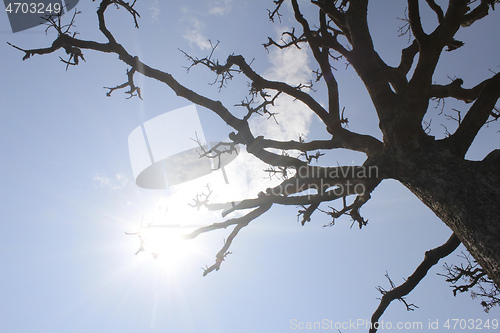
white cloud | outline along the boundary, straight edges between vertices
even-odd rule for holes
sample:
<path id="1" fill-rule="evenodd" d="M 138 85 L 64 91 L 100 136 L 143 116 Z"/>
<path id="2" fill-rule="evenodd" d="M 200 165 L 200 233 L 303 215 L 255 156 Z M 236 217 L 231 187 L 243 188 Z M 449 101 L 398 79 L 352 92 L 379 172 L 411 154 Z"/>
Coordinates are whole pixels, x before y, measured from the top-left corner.
<path id="1" fill-rule="evenodd" d="M 217 0 L 209 3 L 210 8 L 208 13 L 214 15 L 224 15 L 230 12 L 232 8 L 232 0 Z"/>
<path id="2" fill-rule="evenodd" d="M 104 188 L 112 190 L 118 190 L 123 188 L 128 185 L 129 180 L 124 175 L 120 173 L 116 173 L 113 177 L 109 177 L 104 175 L 101 175 L 96 173 L 94 177 L 92 178 L 96 186 L 100 188 Z"/>
<path id="3" fill-rule="evenodd" d="M 207 29 L 206 25 L 199 17 L 207 19 L 207 15 L 216 15 L 220 16 L 228 14 L 232 8 L 233 0 L 214 0 L 207 3 L 208 7 L 208 11 L 199 12 L 200 8 L 196 11 L 191 9 L 188 7 L 181 7 L 181 11 L 183 14 L 182 20 L 186 28 L 182 36 L 185 39 L 189 42 L 192 47 L 194 45 L 203 50 L 211 49 L 211 45 L 208 38 L 204 33 Z"/>
<path id="4" fill-rule="evenodd" d="M 275 48 L 270 51 L 268 56 L 272 65 L 265 74 L 268 79 L 283 81 L 291 85 L 297 85 L 309 81 L 312 77 L 312 71 L 308 63 L 309 62 L 308 55 L 306 48 L 299 49 L 295 47 L 291 47 L 284 49 Z"/>
<path id="5" fill-rule="evenodd" d="M 278 124 L 272 119 L 265 117 L 254 116 L 250 122 L 254 136 L 261 135 L 278 140 L 298 140 L 299 134 L 308 135 L 313 113 L 306 105 L 283 94 L 278 98 L 272 111 L 280 114 L 276 116 Z M 226 170 L 230 185 L 233 190 L 221 192 L 226 194 L 226 200 L 238 200 L 256 197 L 259 192 L 278 185 L 283 180 L 276 177 L 269 179 L 269 174 L 263 171 L 270 167 L 251 154 L 247 153 L 243 149 L 237 159 L 227 165 Z M 291 48 L 283 50 L 272 50 L 269 55 L 271 66 L 263 75 L 266 79 L 283 81 L 293 86 L 310 81 L 314 77 L 308 63 L 309 59 L 308 53 L 303 49 Z"/>
<path id="6" fill-rule="evenodd" d="M 291 97 L 282 94 L 276 101 L 274 106 L 271 111 L 279 114 L 276 117 L 278 124 L 271 119 L 266 120 L 267 117 L 254 117 L 251 123 L 253 129 L 256 135 L 263 135 L 269 138 L 280 140 L 297 140 L 300 134 L 304 135 L 308 134 L 313 114 L 311 110 L 301 102 L 295 100 Z M 264 77 L 271 80 L 282 81 L 292 86 L 297 86 L 301 83 L 308 83 L 313 77 L 312 70 L 309 65 L 309 56 L 305 48 L 299 49 L 292 47 L 285 49 L 274 49 L 270 51 L 269 56 L 271 67 L 264 73 Z"/>
<path id="7" fill-rule="evenodd" d="M 151 14 L 151 18 L 152 22 L 157 23 L 159 22 L 159 16 L 161 12 L 159 1 L 160 0 L 153 0 L 149 9 Z"/>
<path id="8" fill-rule="evenodd" d="M 184 21 L 187 21 L 186 26 L 188 27 L 182 37 L 186 39 L 191 45 L 194 44 L 203 50 L 211 49 L 211 47 L 207 37 L 202 33 L 205 29 L 205 25 L 198 18 L 194 17 L 190 17 Z"/>
<path id="9" fill-rule="evenodd" d="M 308 135 L 313 113 L 309 108 L 302 103 L 282 94 L 275 102 L 275 107 L 270 111 L 280 113 L 276 116 L 278 124 L 271 118 L 255 116 L 251 119 L 250 125 L 255 136 L 259 135 L 278 140 L 298 140 L 299 134 Z M 251 154 L 247 153 L 243 149 L 237 159 L 227 165 L 226 170 L 230 185 L 233 190 L 222 191 L 226 196 L 222 196 L 220 201 L 234 200 L 238 201 L 247 198 L 255 198 L 259 192 L 278 185 L 283 180 L 276 177 L 269 179 L 269 174 L 263 171 L 270 167 Z M 308 82 L 314 77 L 308 62 L 310 57 L 305 49 L 290 48 L 282 50 L 273 50 L 268 54 L 271 65 L 269 69 L 263 73 L 264 77 L 271 80 L 283 81 L 293 86 Z M 214 192 L 214 200 L 217 197 Z M 241 215 L 241 212 L 236 214 Z"/>

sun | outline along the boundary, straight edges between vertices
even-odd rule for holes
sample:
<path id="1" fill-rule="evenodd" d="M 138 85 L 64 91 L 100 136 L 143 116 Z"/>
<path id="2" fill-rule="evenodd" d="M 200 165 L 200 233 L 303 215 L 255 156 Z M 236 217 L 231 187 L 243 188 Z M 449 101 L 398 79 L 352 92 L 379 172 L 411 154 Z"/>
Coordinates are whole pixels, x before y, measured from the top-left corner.
<path id="1" fill-rule="evenodd" d="M 178 268 L 188 262 L 194 257 L 203 253 L 203 250 L 196 239 L 186 239 L 185 235 L 190 233 L 197 228 L 203 226 L 200 223 L 206 216 L 205 212 L 179 205 L 174 205 L 172 200 L 163 197 L 158 200 L 158 204 L 152 213 L 144 215 L 142 222 L 138 231 L 126 234 L 133 235 L 137 235 L 140 241 L 139 248 L 135 254 L 147 261 L 153 259 L 159 264 L 170 270 Z"/>
<path id="2" fill-rule="evenodd" d="M 189 260 L 189 257 L 195 254 L 199 250 L 196 245 L 196 242 L 185 239 L 184 235 L 192 231 L 185 228 L 177 227 L 172 227 L 156 228 L 153 225 L 143 232 L 144 244 L 144 252 L 148 253 L 155 259 L 167 267 L 172 268 L 176 267 L 183 261 Z"/>

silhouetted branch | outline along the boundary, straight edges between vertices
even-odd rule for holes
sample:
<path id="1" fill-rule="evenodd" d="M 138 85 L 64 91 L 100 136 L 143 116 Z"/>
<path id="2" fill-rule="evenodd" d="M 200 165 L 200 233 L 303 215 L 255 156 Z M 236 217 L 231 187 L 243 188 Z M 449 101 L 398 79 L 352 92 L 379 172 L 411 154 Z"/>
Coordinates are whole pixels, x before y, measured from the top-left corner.
<path id="1" fill-rule="evenodd" d="M 247 115 L 245 115 L 243 119 L 246 121 L 254 114 L 257 114 L 261 116 L 265 114 L 269 115 L 267 119 L 273 118 L 278 125 L 278 122 L 275 116 L 279 113 L 269 111 L 269 106 L 274 106 L 276 99 L 280 96 L 281 92 L 280 90 L 272 97 L 263 90 L 258 91 L 252 91 L 252 97 L 243 101 L 239 104 L 234 105 L 237 106 L 244 107 L 248 110 Z M 254 100 L 257 94 L 262 98 L 262 102 L 258 103 Z M 255 107 L 251 106 L 257 104 Z"/>
<path id="2" fill-rule="evenodd" d="M 268 10 L 269 20 L 273 22 L 274 22 L 276 15 L 281 23 L 281 16 L 282 16 L 279 12 L 279 10 L 284 1 L 285 0 L 275 0 L 273 1 L 276 6 L 275 6 L 274 10 Z"/>
<path id="3" fill-rule="evenodd" d="M 226 64 L 220 64 L 218 60 L 212 60 L 213 54 L 220 43 L 220 40 L 213 46 L 212 41 L 208 40 L 211 46 L 210 54 L 206 57 L 200 59 L 196 57 L 193 57 L 182 50 L 180 50 L 189 60 L 191 63 L 189 67 L 187 67 L 187 72 L 193 67 L 200 64 L 205 66 L 216 74 L 215 80 L 210 84 L 213 85 L 219 82 L 219 90 L 226 86 L 227 82 L 233 78 L 233 73 L 238 73 L 241 71 L 234 69 L 232 69 L 230 65 Z"/>
<path id="4" fill-rule="evenodd" d="M 220 223 L 215 223 L 211 225 L 197 229 L 185 236 L 185 239 L 192 239 L 203 233 L 215 230 L 223 229 L 235 224 L 235 226 L 226 240 L 225 239 L 224 245 L 217 254 L 215 263 L 209 267 L 205 267 L 203 277 L 214 270 L 218 271 L 222 263 L 228 254 L 230 254 L 229 249 L 234 239 L 242 228 L 246 227 L 249 223 L 270 209 L 273 204 L 264 204 L 247 214 L 238 218 L 234 218 Z"/>
<path id="5" fill-rule="evenodd" d="M 487 15 L 488 15 L 489 9 L 490 6 L 493 10 L 495 4 L 500 3 L 500 1 L 498 0 L 480 0 L 480 4 L 475 8 L 464 16 L 462 21 L 461 24 L 463 27 L 467 27 L 471 25 L 478 20 L 479 20 L 483 18 Z M 474 2 L 476 1 L 472 1 L 470 2 Z"/>
<path id="6" fill-rule="evenodd" d="M 445 263 L 444 267 L 447 272 L 446 274 L 438 274 L 446 277 L 446 281 L 453 284 L 453 295 L 456 296 L 458 291 L 461 293 L 471 290 L 471 298 L 479 297 L 482 299 L 481 304 L 483 307 L 485 312 L 489 312 L 492 307 L 500 305 L 500 291 L 493 281 L 489 279 L 486 273 L 475 260 L 471 260 L 470 255 L 462 253 L 462 258 L 466 260 L 466 264 L 465 268 L 462 263 L 460 267 L 456 265 L 450 266 Z M 457 284 L 461 279 L 465 284 Z M 477 288 L 478 292 L 470 289 Z"/>
<path id="7" fill-rule="evenodd" d="M 263 44 L 264 48 L 268 49 L 271 46 L 275 46 L 281 49 L 283 49 L 287 48 L 291 46 L 294 46 L 300 49 L 299 43 L 307 42 L 307 37 L 303 34 L 298 37 L 295 34 L 295 30 L 293 27 L 291 32 L 284 32 L 283 31 L 281 40 L 282 44 L 279 43 L 270 37 L 268 37 L 268 42 Z M 289 40 L 285 40 L 285 36 L 289 36 Z"/>
<path id="8" fill-rule="evenodd" d="M 457 130 L 449 139 L 454 146 L 458 154 L 462 155 L 463 157 L 469 148 L 481 127 L 487 122 L 494 109 L 497 102 L 500 97 L 500 74 L 497 74 L 490 79 L 486 80 L 480 91 L 478 96 L 474 103 L 470 108 Z"/>
<path id="9" fill-rule="evenodd" d="M 213 190 L 211 190 L 209 185 L 208 184 L 205 186 L 208 192 L 197 193 L 195 199 L 192 200 L 195 202 L 189 204 L 191 207 L 196 208 L 199 210 L 202 206 L 207 206 L 210 196 L 213 192 Z"/>
<path id="10" fill-rule="evenodd" d="M 458 78 L 453 80 L 452 82 L 447 85 L 439 85 L 435 84 L 431 86 L 431 96 L 435 98 L 446 98 L 451 97 L 469 103 L 473 102 L 478 96 L 486 81 L 480 83 L 474 87 L 469 89 L 462 88 L 463 80 Z"/>
<path id="11" fill-rule="evenodd" d="M 422 44 L 424 40 L 427 36 L 424 31 L 422 27 L 419 7 L 418 0 L 408 0 L 408 15 L 410 27 L 412 32 L 419 44 Z"/>
<path id="12" fill-rule="evenodd" d="M 402 51 L 401 57 L 400 64 L 397 69 L 406 80 L 406 76 L 410 70 L 413 64 L 415 56 L 419 51 L 418 41 L 414 40 L 411 45 L 404 49 Z"/>
<path id="13" fill-rule="evenodd" d="M 137 70 L 133 67 L 129 70 L 127 70 L 127 73 L 128 81 L 115 87 L 103 87 L 110 90 L 106 94 L 106 96 L 111 97 L 111 93 L 115 90 L 122 89 L 128 86 L 131 88 L 127 91 L 125 91 L 125 93 L 131 95 L 127 98 L 129 99 L 135 96 L 137 96 L 142 100 L 141 92 L 140 88 L 136 86 L 134 82 L 133 77 L 136 71 Z"/>
<path id="14" fill-rule="evenodd" d="M 433 0 L 426 0 L 427 3 L 432 10 L 436 13 L 438 20 L 439 23 L 442 23 L 444 19 L 444 14 L 442 8 Z"/>
<path id="15" fill-rule="evenodd" d="M 200 158 L 206 157 L 210 159 L 217 160 L 217 165 L 214 170 L 217 170 L 222 167 L 222 156 L 225 154 L 231 154 L 235 153 L 237 155 L 239 152 L 238 147 L 238 143 L 232 142 L 219 142 L 215 145 L 209 149 L 204 145 L 198 137 L 197 133 L 195 132 L 196 138 L 191 140 L 195 141 L 198 145 L 200 150 L 198 153 Z"/>
<path id="16" fill-rule="evenodd" d="M 338 50 L 347 55 L 346 51 L 340 49 L 340 46 L 337 40 L 337 35 L 332 36 L 329 32 L 324 12 L 320 14 L 320 30 L 315 32 L 311 31 L 308 21 L 304 17 L 301 13 L 299 6 L 296 0 L 292 0 L 292 4 L 294 11 L 296 20 L 303 26 L 304 34 L 308 42 L 314 56 L 321 69 L 323 79 L 328 88 L 328 111 L 332 119 L 331 122 L 332 124 L 330 128 L 332 134 L 335 134 L 337 128 L 341 126 L 340 115 L 338 84 L 333 74 L 329 60 L 329 47 L 324 43 L 319 42 L 319 38 L 326 40 L 332 40 L 334 43 L 333 48 Z"/>
<path id="17" fill-rule="evenodd" d="M 460 240 L 453 233 L 446 243 L 425 253 L 424 259 L 411 276 L 402 284 L 397 287 L 394 286 L 391 280 L 391 290 L 387 291 L 379 289 L 383 294 L 379 306 L 373 314 L 371 319 L 372 327 L 369 331 L 369 333 L 374 333 L 378 330 L 375 327 L 380 318 L 392 301 L 396 299 L 400 300 L 404 300 L 404 296 L 408 295 L 420 282 L 426 275 L 430 268 L 437 264 L 438 261 L 452 253 L 460 244 Z M 408 306 L 405 302 L 407 308 L 408 310 Z"/>

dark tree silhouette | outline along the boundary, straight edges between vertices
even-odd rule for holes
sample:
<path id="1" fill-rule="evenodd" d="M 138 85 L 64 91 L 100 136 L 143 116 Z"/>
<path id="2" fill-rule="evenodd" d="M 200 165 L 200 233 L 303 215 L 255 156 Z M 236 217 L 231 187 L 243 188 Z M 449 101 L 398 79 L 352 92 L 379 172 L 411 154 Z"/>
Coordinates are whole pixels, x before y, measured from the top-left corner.
<path id="1" fill-rule="evenodd" d="M 427 252 L 423 261 L 405 283 L 397 287 L 391 282 L 392 290 L 379 289 L 383 295 L 380 305 L 373 315 L 372 322 L 376 322 L 393 299 L 402 300 L 419 282 L 433 265 L 463 243 L 482 270 L 475 276 L 479 280 L 487 275 L 496 286 L 500 285 L 500 152 L 497 148 L 481 161 L 471 161 L 464 158 L 480 129 L 487 123 L 499 119 L 500 74 L 494 74 L 472 87 L 458 77 L 447 84 L 433 84 L 433 75 L 443 51 L 455 51 L 464 44 L 455 38 L 457 32 L 488 16 L 499 0 L 450 0 L 445 9 L 432 0 L 407 0 L 407 17 L 401 31 L 409 34 L 410 45 L 401 51 L 399 65 L 392 67 L 385 63 L 376 51 L 368 27 L 367 12 L 368 0 L 314 0 L 309 3 L 290 0 L 296 20 L 301 28 L 283 33 L 283 40 L 270 39 L 263 45 L 267 48 L 308 47 L 318 65 L 317 77 L 326 87 L 328 101 L 325 107 L 309 94 L 309 85 L 294 86 L 285 82 L 271 81 L 257 73 L 242 55 L 231 55 L 224 61 L 213 60 L 213 53 L 201 59 L 187 55 L 192 66 L 201 65 L 213 71 L 221 88 L 235 75 L 244 75 L 250 82 L 250 98 L 241 104 L 249 112 L 242 118 L 237 118 L 229 107 L 181 84 L 168 72 L 150 67 L 123 47 L 106 25 L 105 11 L 116 6 L 129 12 L 137 28 L 139 16 L 133 4 L 119 0 L 102 0 L 97 11 L 99 28 L 105 38 L 104 42 L 80 39 L 72 31 L 72 23 L 63 26 L 57 18 L 48 22 L 59 34 L 50 47 L 37 49 L 19 49 L 25 53 L 23 59 L 64 50 L 70 58 L 61 59 L 67 66 L 78 65 L 85 49 L 118 55 L 119 59 L 129 66 L 126 83 L 109 88 L 108 96 L 116 89 L 127 89 L 128 95 L 141 97 L 140 90 L 134 83 L 134 76 L 138 73 L 164 83 L 179 96 L 212 111 L 234 130 L 229 136 L 232 142 L 219 144 L 216 151 L 203 151 L 206 156 L 217 156 L 234 148 L 235 144 L 242 144 L 249 153 L 271 166 L 268 172 L 284 177 L 281 183 L 235 205 L 229 212 L 252 208 L 248 214 L 194 230 L 188 238 L 217 229 L 232 228 L 213 265 L 205 269 L 204 274 L 219 269 L 239 231 L 275 205 L 302 206 L 299 215 L 304 225 L 316 211 L 325 212 L 334 219 L 346 214 L 361 228 L 368 222 L 360 215 L 360 210 L 379 183 L 385 179 L 396 179 L 428 206 L 454 233 L 445 244 Z M 249 118 L 256 113 L 274 118 L 271 107 L 276 99 L 285 94 L 302 103 L 320 118 L 331 136 L 329 140 L 305 141 L 278 141 L 254 135 L 249 126 Z M 349 130 L 339 99 L 339 90 L 332 63 L 340 58 L 352 66 L 365 85 L 377 113 L 384 141 Z M 464 116 L 449 116 L 460 121 L 457 130 L 442 139 L 437 139 L 428 133 L 424 119 L 432 99 L 452 99 L 466 102 L 470 107 Z M 362 165 L 321 167 L 310 164 L 321 156 L 320 152 L 342 148 L 364 153 L 367 157 Z M 437 17 L 437 23 L 431 32 L 423 28 L 419 6 L 428 6 Z M 319 15 L 314 23 L 302 16 L 301 6 L 316 6 Z M 288 0 L 274 0 L 268 18 L 275 20 L 281 17 L 280 7 Z M 343 210 L 328 210 L 320 205 L 338 199 L 343 201 Z M 455 283 L 466 270 L 449 269 L 449 280 Z M 301 151 L 301 155 L 294 157 L 292 151 Z M 410 310 L 413 305 L 405 303 Z"/>

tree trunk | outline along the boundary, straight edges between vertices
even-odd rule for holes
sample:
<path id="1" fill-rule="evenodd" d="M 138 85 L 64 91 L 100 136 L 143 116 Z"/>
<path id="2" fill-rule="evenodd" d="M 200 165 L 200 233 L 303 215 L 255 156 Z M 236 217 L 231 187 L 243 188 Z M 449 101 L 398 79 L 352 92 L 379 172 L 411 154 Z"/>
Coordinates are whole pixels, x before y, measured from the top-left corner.
<path id="1" fill-rule="evenodd" d="M 482 267 L 499 288 L 500 284 L 500 150 L 496 150 L 491 153 L 482 161 L 469 161 L 452 154 L 437 142 L 419 152 L 394 163 L 397 174 L 395 178 L 401 182 L 435 213 L 457 236 L 474 258 Z"/>

